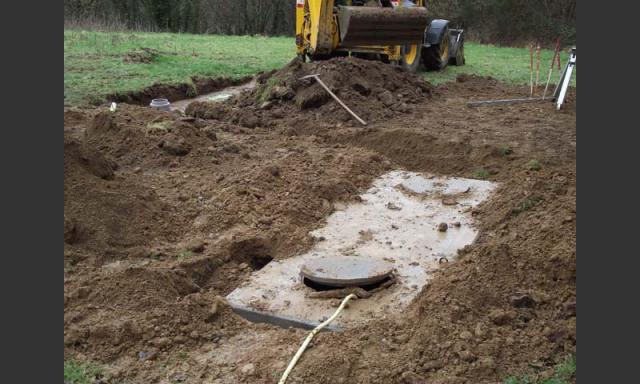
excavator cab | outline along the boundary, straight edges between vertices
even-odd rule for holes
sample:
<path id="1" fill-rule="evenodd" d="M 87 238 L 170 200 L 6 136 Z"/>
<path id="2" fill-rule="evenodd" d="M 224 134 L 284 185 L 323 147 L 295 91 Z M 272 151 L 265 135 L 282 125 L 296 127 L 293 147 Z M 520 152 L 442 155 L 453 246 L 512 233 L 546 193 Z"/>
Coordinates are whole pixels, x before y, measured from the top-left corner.
<path id="1" fill-rule="evenodd" d="M 383 0 L 296 0 L 296 42 L 298 55 L 304 59 L 316 60 L 335 56 L 356 55 L 375 55 L 381 59 L 400 65 L 410 72 L 415 72 L 423 62 L 430 69 L 443 69 L 455 55 L 451 56 L 451 36 L 446 19 L 430 23 L 424 0 L 403 0 L 399 1 Z M 461 29 L 457 39 L 456 48 L 461 48 L 463 44 Z"/>

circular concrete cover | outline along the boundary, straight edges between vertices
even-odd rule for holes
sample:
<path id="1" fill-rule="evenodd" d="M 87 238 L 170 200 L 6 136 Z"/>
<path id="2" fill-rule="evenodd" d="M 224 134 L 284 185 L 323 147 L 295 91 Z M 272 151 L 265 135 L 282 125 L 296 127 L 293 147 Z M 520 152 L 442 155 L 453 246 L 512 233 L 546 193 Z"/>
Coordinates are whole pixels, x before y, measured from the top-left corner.
<path id="1" fill-rule="evenodd" d="M 301 269 L 302 276 L 314 282 L 330 286 L 342 287 L 374 284 L 381 281 L 390 276 L 393 270 L 393 264 L 380 260 L 363 257 L 325 256 L 319 258 L 315 258 L 304 263 Z"/>

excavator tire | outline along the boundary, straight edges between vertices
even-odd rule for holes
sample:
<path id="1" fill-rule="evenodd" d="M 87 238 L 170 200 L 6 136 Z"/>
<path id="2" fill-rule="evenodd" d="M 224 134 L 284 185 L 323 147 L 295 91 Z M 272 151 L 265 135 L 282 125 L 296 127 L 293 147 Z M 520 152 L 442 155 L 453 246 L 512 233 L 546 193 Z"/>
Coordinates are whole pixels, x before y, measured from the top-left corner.
<path id="1" fill-rule="evenodd" d="M 428 70 L 442 71 L 448 65 L 450 58 L 450 43 L 448 27 L 443 33 L 443 37 L 439 44 L 435 44 L 422 50 L 423 63 Z"/>
<path id="2" fill-rule="evenodd" d="M 400 62 L 401 67 L 408 72 L 415 73 L 419 68 L 422 60 L 421 56 L 423 48 L 421 44 L 413 44 L 411 45 L 404 45 L 402 48 L 402 58 Z"/>

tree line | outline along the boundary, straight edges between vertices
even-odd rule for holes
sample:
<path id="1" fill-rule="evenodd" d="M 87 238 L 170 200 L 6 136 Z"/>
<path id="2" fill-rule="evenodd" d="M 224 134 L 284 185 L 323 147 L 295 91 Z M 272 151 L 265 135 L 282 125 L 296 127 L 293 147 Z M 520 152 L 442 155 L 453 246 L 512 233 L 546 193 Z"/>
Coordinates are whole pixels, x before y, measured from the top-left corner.
<path id="1" fill-rule="evenodd" d="M 293 35 L 295 28 L 295 0 L 64 0 L 65 27 L 104 29 L 126 29 L 204 34 L 265 35 Z"/>
<path id="2" fill-rule="evenodd" d="M 293 35 L 295 27 L 295 0 L 64 0 L 65 27 L 109 29 L 125 29 L 214 34 L 234 34 Z M 574 44 L 576 39 L 576 0 L 430 0 L 427 7 L 434 17 L 450 19 L 455 26 L 464 27 L 468 32 L 468 37 L 476 41 L 503 44 L 519 44 L 525 41 L 538 40 L 547 43 L 560 36 L 565 44 Z"/>
<path id="3" fill-rule="evenodd" d="M 531 41 L 537 41 L 546 45 L 551 44 L 559 36 L 563 45 L 575 44 L 577 35 L 576 24 L 576 14 L 577 0 L 435 0 L 429 2 L 428 6 L 433 16 L 451 20 L 454 26 L 464 27 L 467 31 L 469 38 L 477 42 L 513 45 L 518 45 Z"/>

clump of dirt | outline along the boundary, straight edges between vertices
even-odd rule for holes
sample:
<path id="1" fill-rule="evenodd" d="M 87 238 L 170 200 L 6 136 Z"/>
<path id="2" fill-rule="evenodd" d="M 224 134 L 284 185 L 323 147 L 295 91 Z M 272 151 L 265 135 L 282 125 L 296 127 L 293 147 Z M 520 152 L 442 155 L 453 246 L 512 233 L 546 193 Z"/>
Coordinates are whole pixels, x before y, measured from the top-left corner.
<path id="1" fill-rule="evenodd" d="M 100 273 L 88 274 L 79 279 L 74 290 L 65 290 L 65 346 L 80 351 L 89 351 L 101 361 L 110 361 L 131 350 L 139 361 L 154 360 L 159 355 L 180 345 L 184 347 L 196 345 L 206 340 L 220 339 L 225 333 L 235 333 L 244 321 L 231 315 L 231 310 L 223 299 L 211 292 L 200 292 L 200 288 L 189 279 L 183 270 L 141 267 L 124 267 L 117 265 L 109 265 Z"/>
<path id="2" fill-rule="evenodd" d="M 160 53 L 157 49 L 143 47 L 141 48 L 135 49 L 125 54 L 123 60 L 127 63 L 132 63 L 141 64 L 139 63 L 147 64 L 151 63 L 156 60 Z"/>
<path id="3" fill-rule="evenodd" d="M 149 233 L 163 233 L 161 225 L 167 209 L 153 191 L 117 177 L 115 173 L 119 166 L 111 157 L 105 155 L 93 145 L 66 136 L 64 145 L 65 203 L 65 244 L 71 246 L 67 249 L 72 253 L 98 252 L 95 256 L 95 262 L 99 264 L 109 259 L 127 257 L 127 249 L 146 244 Z"/>
<path id="4" fill-rule="evenodd" d="M 246 128 L 253 128 L 259 125 L 268 125 L 272 119 L 285 119 L 291 127 L 313 127 L 319 122 L 336 124 L 360 124 L 337 103 L 315 79 L 302 77 L 313 74 L 318 74 L 321 80 L 351 109 L 360 117 L 369 123 L 380 121 L 401 114 L 413 113 L 416 107 L 429 99 L 432 87 L 422 79 L 399 68 L 379 62 L 349 57 L 306 63 L 296 59 L 280 70 L 259 76 L 257 80 L 259 85 L 252 91 L 225 103 L 214 104 L 205 102 L 194 103 L 186 110 L 187 114 L 198 117 L 221 120 L 227 119 Z"/>
<path id="5" fill-rule="evenodd" d="M 227 87 L 245 83 L 252 78 L 249 76 L 236 79 L 197 77 L 191 77 L 191 83 L 170 84 L 164 83 L 157 83 L 138 91 L 111 94 L 104 98 L 109 101 L 140 105 L 148 105 L 152 99 L 161 98 L 166 98 L 171 102 L 194 97 L 199 95 L 217 91 Z"/>
<path id="6" fill-rule="evenodd" d="M 99 178 L 109 180 L 114 178 L 114 171 L 119 166 L 114 161 L 106 157 L 94 147 L 85 143 L 82 143 L 77 140 L 69 138 L 65 138 L 64 145 L 64 156 L 65 172 L 73 172 L 79 169 L 92 175 Z"/>

